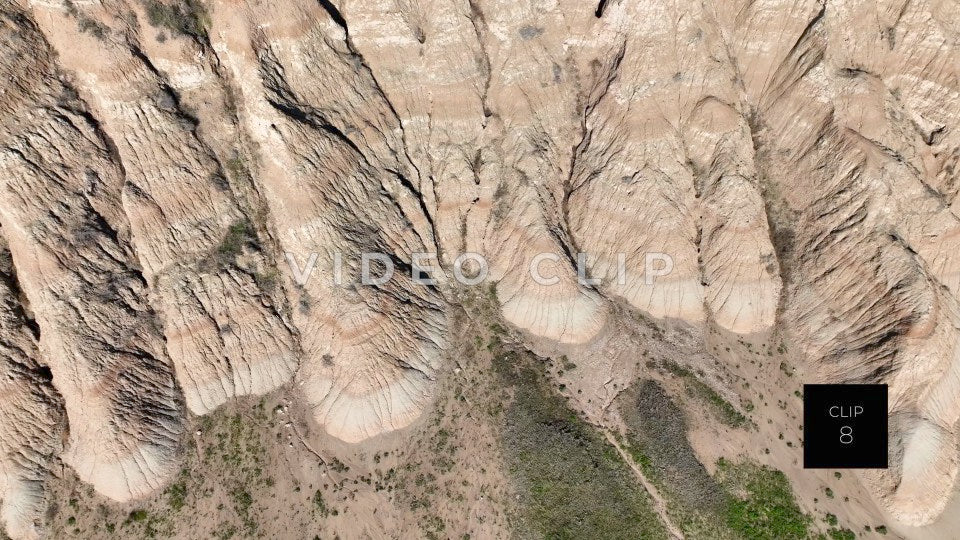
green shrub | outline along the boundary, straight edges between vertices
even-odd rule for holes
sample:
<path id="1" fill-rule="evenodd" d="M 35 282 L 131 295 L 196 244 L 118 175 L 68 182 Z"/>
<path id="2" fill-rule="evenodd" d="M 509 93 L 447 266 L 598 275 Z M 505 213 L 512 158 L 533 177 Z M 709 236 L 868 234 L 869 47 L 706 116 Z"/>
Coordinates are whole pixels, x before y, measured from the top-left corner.
<path id="1" fill-rule="evenodd" d="M 848 529 L 844 528 L 838 529 L 834 528 L 828 531 L 830 537 L 834 540 L 856 540 L 856 534 L 852 531 Z"/>
<path id="2" fill-rule="evenodd" d="M 168 499 L 168 503 L 171 509 L 175 511 L 178 511 L 184 507 L 186 502 L 187 490 L 185 481 L 181 480 L 167 488 L 166 492 Z"/>
<path id="3" fill-rule="evenodd" d="M 137 509 L 130 512 L 128 519 L 134 522 L 140 522 L 146 520 L 149 516 L 148 512 L 143 509 Z"/>
<path id="4" fill-rule="evenodd" d="M 219 255 L 225 258 L 233 259 L 241 253 L 245 244 L 256 239 L 256 234 L 249 222 L 245 221 L 239 221 L 230 226 L 228 230 L 217 249 Z"/>
<path id="5" fill-rule="evenodd" d="M 326 505 L 321 491 L 318 489 L 315 493 L 312 499 L 315 509 L 321 516 L 325 517 L 329 515 L 329 511 Z"/>
<path id="6" fill-rule="evenodd" d="M 173 3 L 169 3 L 158 0 L 146 0 L 144 4 L 150 23 L 154 26 L 166 28 L 176 34 L 198 37 L 206 37 L 206 27 L 209 23 L 209 16 L 200 0 L 185 0 Z"/>

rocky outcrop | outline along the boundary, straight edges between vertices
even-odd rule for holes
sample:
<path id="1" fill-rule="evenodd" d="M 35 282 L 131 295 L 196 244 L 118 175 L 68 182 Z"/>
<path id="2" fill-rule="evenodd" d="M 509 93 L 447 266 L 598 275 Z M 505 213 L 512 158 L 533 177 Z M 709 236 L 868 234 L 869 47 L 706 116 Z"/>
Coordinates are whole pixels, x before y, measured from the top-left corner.
<path id="1" fill-rule="evenodd" d="M 157 489 L 176 468 L 183 410 L 155 316 L 146 299 L 148 286 L 130 244 L 130 228 L 120 200 L 123 173 L 111 142 L 61 73 L 44 38 L 27 13 L 5 5 L 0 29 L 8 46 L 0 57 L 0 69 L 5 84 L 0 112 L 4 119 L 0 132 L 3 150 L 0 159 L 0 220 L 22 290 L 39 328 L 39 360 L 49 367 L 55 388 L 62 396 L 70 431 L 61 458 L 101 492 L 117 500 L 141 497 Z M 40 422 L 33 450 L 42 455 L 57 446 L 56 432 Z"/>
<path id="2" fill-rule="evenodd" d="M 151 291 L 151 299 L 162 319 L 167 348 L 190 410 L 203 415 L 233 397 L 265 393 L 288 381 L 297 365 L 294 342 L 270 297 L 262 291 L 265 274 L 275 273 L 274 265 L 261 261 L 260 245 L 261 227 L 238 205 L 228 176 L 239 172 L 227 168 L 197 134 L 197 121 L 155 65 L 139 49 L 112 37 L 102 38 L 80 32 L 63 9 L 38 9 L 39 18 L 59 56 L 60 64 L 78 79 L 78 91 L 88 100 L 112 143 L 125 175 L 121 196 L 122 208 L 130 223 L 131 239 Z M 126 31 L 123 20 L 110 20 L 106 9 L 92 6 L 83 11 L 85 17 L 110 21 L 117 33 Z M 102 49 L 93 62 L 75 42 Z M 135 15 L 137 7 L 130 6 L 113 15 Z"/>
<path id="3" fill-rule="evenodd" d="M 109 498 L 128 500 L 156 491 L 176 468 L 185 409 L 202 416 L 235 398 L 291 387 L 327 433 L 351 444 L 408 426 L 429 406 L 444 361 L 459 289 L 450 272 L 462 252 L 480 253 L 489 264 L 485 295 L 494 298 L 503 318 L 534 342 L 573 351 L 589 350 L 626 309 L 654 322 L 746 336 L 792 335 L 806 356 L 806 371 L 824 381 L 889 383 L 894 447 L 890 471 L 862 475 L 895 517 L 911 525 L 936 521 L 954 490 L 958 467 L 957 333 L 960 326 L 960 266 L 958 262 L 960 157 L 957 27 L 953 0 L 902 2 L 772 0 L 670 4 L 641 0 L 531 4 L 493 0 L 376 3 L 367 1 L 23 2 L 2 3 L 5 50 L 0 55 L 0 231 L 12 255 L 0 303 L 0 369 L 22 383 L 0 398 L 2 516 L 12 534 L 29 537 L 43 507 L 43 478 L 58 456 Z M 374 275 L 393 267 L 392 279 L 363 284 L 364 253 L 378 253 Z"/>
<path id="4" fill-rule="evenodd" d="M 62 399 L 52 387 L 50 369 L 38 363 L 39 355 L 36 340 L 36 327 L 22 303 L 21 293 L 6 244 L 0 244 L 0 328 L 3 338 L 0 342 L 0 464 L 0 519 L 11 536 L 19 538 L 36 538 L 41 535 L 47 503 L 46 482 L 61 450 L 60 443 L 64 425 L 62 417 Z"/>
<path id="5" fill-rule="evenodd" d="M 445 330 L 444 302 L 435 287 L 412 284 L 412 254 L 436 252 L 431 216 L 424 209 L 420 191 L 423 179 L 403 149 L 403 130 L 399 118 L 361 57 L 354 51 L 341 22 L 316 3 L 263 5 L 246 14 L 219 12 L 215 22 L 233 30 L 214 39 L 214 46 L 240 85 L 241 117 L 258 149 L 259 177 L 281 248 L 288 258 L 285 275 L 293 306 L 292 321 L 301 336 L 302 357 L 297 382 L 318 423 L 334 436 L 351 443 L 404 426 L 416 419 L 430 397 Z M 394 268 L 394 278 L 376 286 L 361 286 L 362 253 L 383 253 Z M 310 265 L 316 270 L 301 279 L 296 273 Z M 311 21 L 308 25 L 289 25 L 290 20 Z"/>

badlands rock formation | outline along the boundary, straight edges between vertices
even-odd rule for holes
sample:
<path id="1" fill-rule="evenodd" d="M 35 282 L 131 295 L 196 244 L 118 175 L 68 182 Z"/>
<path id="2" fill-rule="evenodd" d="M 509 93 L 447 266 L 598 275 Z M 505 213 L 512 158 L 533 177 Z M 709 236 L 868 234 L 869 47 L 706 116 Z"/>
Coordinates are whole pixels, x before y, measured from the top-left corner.
<path id="1" fill-rule="evenodd" d="M 129 241 L 129 226 L 121 201 L 120 187 L 124 182 L 123 168 L 113 155 L 115 148 L 56 66 L 54 53 L 35 24 L 22 10 L 7 5 L 2 22 L 5 46 L 0 67 L 5 78 L 2 133 L 4 148 L 0 168 L 2 207 L 0 221 L 16 270 L 17 286 L 33 314 L 39 333 L 37 361 L 48 368 L 66 409 L 69 436 L 61 458 L 105 495 L 121 500 L 142 496 L 159 486 L 175 469 L 183 412 L 156 318 L 147 298 L 149 292 Z M 49 416 L 43 409 L 60 405 L 57 400 L 40 401 L 16 416 L 37 415 L 57 425 L 57 415 Z M 34 451 L 43 456 L 56 444 L 56 429 L 49 425 L 47 437 L 36 437 Z M 35 468 L 42 469 L 43 461 L 38 459 Z"/>
<path id="2" fill-rule="evenodd" d="M 0 0 L 0 236 L 0 376 L 0 517 L 13 537 L 34 537 L 45 507 L 44 480 L 59 459 L 102 494 L 119 501 L 143 497 L 164 485 L 177 470 L 186 414 L 204 415 L 233 399 L 292 385 L 325 432 L 350 444 L 411 425 L 429 404 L 440 371 L 457 296 L 451 270 L 462 252 L 483 254 L 503 318 L 532 339 L 575 350 L 604 333 L 619 308 L 633 309 L 649 318 L 747 336 L 779 330 L 791 336 L 822 381 L 885 382 L 891 386 L 892 469 L 863 474 L 876 496 L 899 521 L 917 525 L 935 521 L 951 498 L 960 468 L 960 202 L 960 5 L 954 0 L 706 0 L 702 2 L 433 0 Z M 379 285 L 361 285 L 362 252 L 383 253 L 396 273 Z M 437 282 L 417 283 L 414 269 Z M 432 265 L 416 258 L 416 253 L 434 254 Z M 536 261 L 543 281 L 530 278 Z"/>
<path id="3" fill-rule="evenodd" d="M 45 482 L 61 447 L 61 431 L 62 401 L 50 383 L 50 371 L 39 364 L 34 322 L 29 319 L 22 304 L 9 252 L 4 244 L 0 248 L 0 325 L 5 335 L 1 344 L 0 376 L 3 399 L 0 405 L 0 483 L 0 516 L 9 534 L 14 537 L 31 537 L 39 535 L 41 518 L 46 509 Z"/>

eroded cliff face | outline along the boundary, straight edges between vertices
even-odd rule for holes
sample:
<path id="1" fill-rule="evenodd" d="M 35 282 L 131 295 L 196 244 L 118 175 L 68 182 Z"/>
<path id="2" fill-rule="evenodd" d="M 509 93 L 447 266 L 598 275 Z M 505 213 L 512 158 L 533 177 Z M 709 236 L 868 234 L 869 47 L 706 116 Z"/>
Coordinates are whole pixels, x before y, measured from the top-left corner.
<path id="1" fill-rule="evenodd" d="M 0 65 L 0 367 L 4 388 L 0 401 L 0 518 L 16 538 L 38 535 L 45 503 L 44 480 L 59 458 L 105 496 L 122 502 L 155 492 L 177 471 L 186 414 L 204 415 L 233 399 L 292 385 L 327 434 L 352 444 L 411 425 L 430 403 L 458 298 L 451 271 L 459 254 L 476 251 L 486 258 L 502 317 L 535 341 L 577 351 L 606 333 L 624 305 L 657 320 L 748 336 L 778 331 L 792 337 L 817 381 L 889 383 L 891 391 L 892 468 L 862 475 L 889 512 L 906 524 L 935 522 L 956 487 L 960 411 L 960 216 L 960 7 L 955 0 L 695 2 L 667 4 L 647 0 L 526 2 L 405 0 L 144 2 L 2 0 Z M 397 271 L 380 286 L 359 285 L 362 252 L 386 253 Z M 418 284 L 411 274 L 415 253 L 436 253 L 435 285 Z M 670 256 L 670 272 L 648 280 L 650 253 Z M 550 286 L 530 278 L 530 265 L 540 253 L 556 254 L 538 267 Z M 585 275 L 600 282 L 577 280 L 578 253 L 585 253 Z M 317 272 L 304 282 L 299 273 L 311 265 Z"/>

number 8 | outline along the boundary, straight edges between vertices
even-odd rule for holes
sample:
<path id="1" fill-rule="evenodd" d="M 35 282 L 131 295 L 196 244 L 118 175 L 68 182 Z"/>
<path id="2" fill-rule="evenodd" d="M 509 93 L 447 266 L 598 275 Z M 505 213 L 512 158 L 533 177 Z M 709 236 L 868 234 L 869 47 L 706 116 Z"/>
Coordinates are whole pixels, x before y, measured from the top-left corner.
<path id="1" fill-rule="evenodd" d="M 851 426 L 842 426 L 840 429 L 840 440 L 841 444 L 851 444 L 853 441 L 853 430 Z"/>

